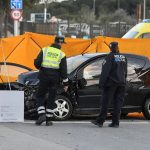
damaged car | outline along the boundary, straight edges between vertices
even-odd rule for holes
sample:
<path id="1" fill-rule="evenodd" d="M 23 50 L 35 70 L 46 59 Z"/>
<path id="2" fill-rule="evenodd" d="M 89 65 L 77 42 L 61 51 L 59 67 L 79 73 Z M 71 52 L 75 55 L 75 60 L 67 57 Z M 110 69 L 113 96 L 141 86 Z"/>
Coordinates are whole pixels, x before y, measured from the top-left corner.
<path id="1" fill-rule="evenodd" d="M 53 110 L 54 114 L 54 118 L 57 120 L 65 120 L 69 119 L 73 115 L 95 115 L 99 113 L 101 105 L 102 95 L 102 89 L 99 89 L 99 79 L 101 74 L 102 66 L 104 60 L 107 55 L 108 54 L 97 53 L 93 54 L 89 54 L 79 55 L 73 57 L 67 58 L 68 73 L 69 83 L 69 87 L 67 92 L 64 91 L 61 82 L 59 87 L 57 91 L 57 95 L 55 100 L 56 108 Z M 122 114 L 126 115 L 132 112 L 143 112 L 146 119 L 150 119 L 150 70 L 150 63 L 147 57 L 131 54 L 123 54 L 127 57 L 128 63 L 128 70 L 126 90 L 126 94 L 124 102 L 122 109 Z M 24 73 L 20 74 L 17 81 L 19 86 L 19 90 L 23 90 L 25 97 L 25 116 L 31 117 L 32 116 L 36 116 L 36 94 L 38 87 L 39 82 L 38 77 L 38 71 L 31 71 Z M 112 103 L 110 103 L 109 108 L 109 112 L 112 113 Z M 45 98 L 48 98 L 47 94 Z"/>

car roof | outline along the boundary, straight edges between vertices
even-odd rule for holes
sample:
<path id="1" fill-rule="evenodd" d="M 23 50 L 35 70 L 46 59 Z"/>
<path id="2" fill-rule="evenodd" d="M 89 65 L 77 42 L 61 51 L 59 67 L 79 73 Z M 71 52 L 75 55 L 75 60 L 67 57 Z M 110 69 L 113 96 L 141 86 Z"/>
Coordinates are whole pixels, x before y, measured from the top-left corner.
<path id="1" fill-rule="evenodd" d="M 108 55 L 110 53 L 88 53 L 88 54 L 73 56 L 76 57 L 81 57 L 88 58 L 85 62 L 78 66 L 74 71 L 77 70 L 83 66 L 85 66 L 83 65 L 89 62 L 98 58 L 104 57 Z M 150 62 L 148 58 L 148 57 L 143 56 L 134 54 L 124 53 L 119 53 L 124 55 L 128 58 L 131 57 L 129 58 L 133 57 L 138 59 L 142 59 L 145 60 L 145 64 L 144 68 L 146 69 L 150 67 Z"/>
<path id="2" fill-rule="evenodd" d="M 110 53 L 89 53 L 81 55 L 73 56 L 72 57 L 81 57 L 90 58 L 88 59 L 92 58 L 96 57 L 96 58 L 100 56 L 105 56 L 109 54 Z M 130 57 L 128 56 L 133 57 L 144 59 L 145 59 L 149 60 L 148 57 L 140 55 L 135 54 L 123 53 L 119 53 L 125 55 L 126 57 Z M 70 58 L 71 58 L 71 57 L 70 57 Z"/>
<path id="3" fill-rule="evenodd" d="M 85 53 L 87 54 L 82 54 L 74 56 L 69 57 L 69 58 L 82 57 L 87 58 L 91 58 L 97 56 L 104 55 L 105 54 L 106 55 L 108 53 Z"/>

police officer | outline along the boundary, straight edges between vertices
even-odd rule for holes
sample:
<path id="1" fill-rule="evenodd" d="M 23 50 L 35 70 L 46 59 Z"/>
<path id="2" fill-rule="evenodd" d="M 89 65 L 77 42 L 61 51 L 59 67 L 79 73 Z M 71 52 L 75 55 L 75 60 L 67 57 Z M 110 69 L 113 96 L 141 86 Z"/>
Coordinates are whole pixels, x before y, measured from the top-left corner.
<path id="1" fill-rule="evenodd" d="M 113 105 L 112 123 L 108 125 L 110 126 L 108 127 L 119 127 L 119 122 L 121 110 L 121 106 L 122 106 L 125 94 L 125 89 L 127 73 L 127 60 L 125 56 L 119 53 L 119 49 L 118 44 L 117 42 L 111 42 L 109 46 L 111 51 L 105 59 L 104 63 L 103 61 L 102 72 L 100 78 L 99 86 L 103 89 L 102 104 L 100 113 L 96 120 L 90 121 L 94 124 L 100 127 L 102 127 L 104 122 L 107 115 L 107 110 L 110 102 L 112 101 Z"/>
<path id="2" fill-rule="evenodd" d="M 55 42 L 50 46 L 42 48 L 42 49 L 35 60 L 34 59 L 34 64 L 37 69 L 39 69 L 39 77 L 38 75 L 39 81 L 39 88 L 37 94 L 37 104 L 38 120 L 36 121 L 36 125 L 40 125 L 44 122 L 46 121 L 46 125 L 52 125 L 52 123 L 51 119 L 53 116 L 54 103 L 56 94 L 57 87 L 59 83 L 61 77 L 63 80 L 64 89 L 67 90 L 68 81 L 67 74 L 67 66 L 65 53 L 60 50 L 61 48 L 62 43 L 66 43 L 64 41 L 64 37 L 55 36 Z M 47 92 L 49 92 L 49 96 L 47 101 L 46 102 L 45 96 Z"/>

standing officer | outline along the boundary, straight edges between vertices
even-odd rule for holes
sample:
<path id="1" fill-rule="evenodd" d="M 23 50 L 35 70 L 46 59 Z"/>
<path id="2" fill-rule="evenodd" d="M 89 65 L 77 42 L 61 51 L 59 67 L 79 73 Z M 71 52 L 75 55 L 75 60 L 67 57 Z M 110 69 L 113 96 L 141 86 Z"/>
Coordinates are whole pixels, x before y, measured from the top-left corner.
<path id="1" fill-rule="evenodd" d="M 46 121 L 46 125 L 52 125 L 51 118 L 53 117 L 53 113 L 52 109 L 54 109 L 54 104 L 56 93 L 57 87 L 59 83 L 60 79 L 60 76 L 63 80 L 63 83 L 65 91 L 67 90 L 68 81 L 67 74 L 67 66 L 65 53 L 60 50 L 61 48 L 62 43 L 66 43 L 64 41 L 64 37 L 60 37 L 56 36 L 55 39 L 55 43 L 54 43 L 50 46 L 42 48 L 41 52 L 39 53 L 37 57 L 34 61 L 34 64 L 37 69 L 39 69 L 39 75 L 38 77 L 40 82 L 39 83 L 39 88 L 37 94 L 37 104 L 38 120 L 36 121 L 36 125 L 40 125 L 45 121 Z M 49 96 L 47 101 L 45 100 L 45 96 L 47 92 L 49 92 Z"/>
<path id="2" fill-rule="evenodd" d="M 113 123 L 109 124 L 109 127 L 119 127 L 119 121 L 120 117 L 121 109 L 123 102 L 125 94 L 125 89 L 127 73 L 127 60 L 125 56 L 119 53 L 118 43 L 116 42 L 111 42 L 109 46 L 111 51 L 106 58 L 103 64 L 102 71 L 100 78 L 100 80 L 99 87 L 103 89 L 102 104 L 100 113 L 96 120 L 90 121 L 94 124 L 100 127 L 102 127 L 107 115 L 107 110 L 110 102 L 112 101 L 113 105 L 113 109 L 112 122 Z"/>

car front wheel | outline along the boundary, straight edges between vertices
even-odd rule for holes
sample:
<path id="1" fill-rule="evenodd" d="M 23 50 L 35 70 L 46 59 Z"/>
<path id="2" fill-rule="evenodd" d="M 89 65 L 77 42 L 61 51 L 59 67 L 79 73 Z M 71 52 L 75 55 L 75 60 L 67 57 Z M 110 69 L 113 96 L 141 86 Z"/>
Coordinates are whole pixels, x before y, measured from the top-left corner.
<path id="1" fill-rule="evenodd" d="M 150 98 L 146 100 L 144 105 L 143 108 L 143 113 L 146 119 L 150 120 Z"/>
<path id="2" fill-rule="evenodd" d="M 61 120 L 61 121 L 69 119 L 71 116 L 73 111 L 73 107 L 71 102 L 67 97 L 60 95 L 56 97 L 55 101 L 56 107 L 53 111 L 54 112 L 54 116 L 55 120 Z"/>

